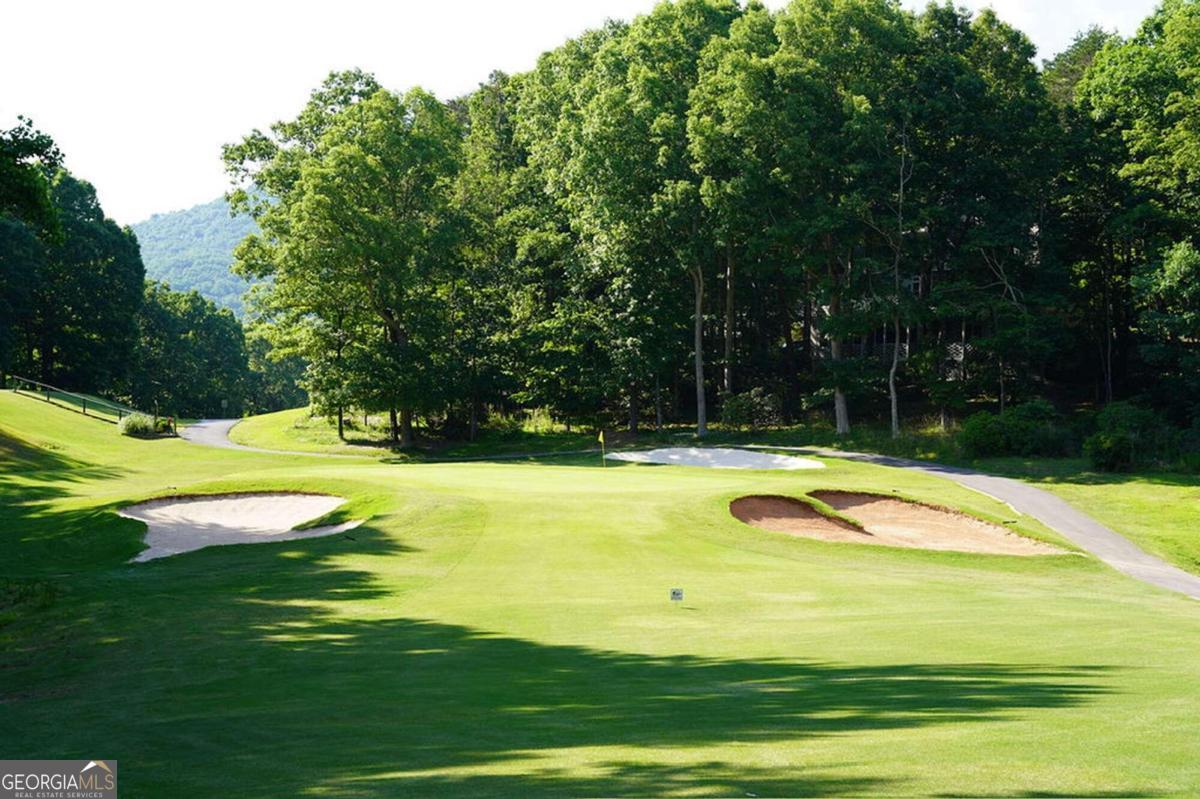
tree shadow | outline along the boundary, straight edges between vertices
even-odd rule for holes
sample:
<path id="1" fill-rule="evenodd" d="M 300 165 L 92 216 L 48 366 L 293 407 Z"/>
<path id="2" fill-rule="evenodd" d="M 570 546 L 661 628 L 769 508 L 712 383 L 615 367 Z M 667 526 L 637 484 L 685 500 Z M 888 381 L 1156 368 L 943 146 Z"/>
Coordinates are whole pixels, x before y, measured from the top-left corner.
<path id="1" fill-rule="evenodd" d="M 846 761 L 773 769 L 740 761 L 735 747 L 715 757 L 702 749 L 730 743 L 786 743 L 864 733 L 1019 718 L 1031 712 L 1075 707 L 1109 692 L 1107 667 L 998 663 L 861 665 L 810 660 L 659 655 L 535 641 L 405 613 L 407 597 L 434 579 L 429 543 L 362 527 L 357 543 L 335 538 L 285 542 L 263 548 L 221 547 L 97 574 L 56 617 L 60 643 L 30 654 L 20 668 L 22 689 L 2 698 L 11 728 L 0 730 L 14 757 L 82 753 L 101 739 L 110 755 L 132 765 L 122 774 L 131 795 L 320 795 L 355 797 L 458 795 L 854 795 L 869 791 L 903 791 L 904 783 L 892 775 L 851 776 Z M 388 556 L 392 568 L 410 568 L 413 579 L 381 583 L 374 573 L 337 565 L 341 553 Z"/>
<path id="2" fill-rule="evenodd" d="M 23 578 L 88 570 L 121 562 L 138 551 L 141 526 L 136 522 L 116 517 L 111 513 L 117 503 L 67 511 L 52 506 L 55 501 L 76 494 L 79 482 L 120 477 L 125 471 L 117 467 L 93 464 L 46 449 L 32 447 L 0 433 L 0 543 L 7 553 L 0 560 L 0 576 Z"/>

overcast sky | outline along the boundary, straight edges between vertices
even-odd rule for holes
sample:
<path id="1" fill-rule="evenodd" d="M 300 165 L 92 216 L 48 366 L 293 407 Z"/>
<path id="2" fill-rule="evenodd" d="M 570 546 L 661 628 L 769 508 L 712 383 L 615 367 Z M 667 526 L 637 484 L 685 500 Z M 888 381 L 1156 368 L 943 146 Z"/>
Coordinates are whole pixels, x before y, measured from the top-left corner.
<path id="1" fill-rule="evenodd" d="M 516 72 L 532 67 L 539 53 L 609 18 L 628 19 L 653 7 L 654 0 L 379 0 L 248 0 L 187 3 L 164 0 L 42 0 L 6 6 L 0 55 L 0 127 L 9 128 L 21 113 L 57 140 L 72 171 L 95 184 L 106 213 L 124 224 L 215 198 L 227 188 L 220 161 L 220 146 L 255 128 L 295 114 L 311 91 L 330 70 L 359 66 L 375 73 L 386 87 L 402 90 L 418 83 L 445 98 L 466 93 L 494 69 Z M 1155 0 L 959 0 L 971 9 L 992 5 L 1001 17 L 1027 32 L 1045 58 L 1064 48 L 1075 32 L 1093 23 L 1129 35 L 1156 4 Z M 906 7 L 921 7 L 925 0 L 903 0 Z M 786 0 L 768 0 L 768 6 L 779 8 Z"/>

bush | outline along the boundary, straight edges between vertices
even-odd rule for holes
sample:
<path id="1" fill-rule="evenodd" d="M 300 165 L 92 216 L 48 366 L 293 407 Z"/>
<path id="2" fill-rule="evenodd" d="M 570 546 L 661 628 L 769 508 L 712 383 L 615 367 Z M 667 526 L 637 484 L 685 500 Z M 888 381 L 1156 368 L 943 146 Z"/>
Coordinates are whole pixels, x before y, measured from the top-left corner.
<path id="1" fill-rule="evenodd" d="M 746 393 L 725 395 L 722 403 L 721 420 L 723 424 L 736 429 L 758 429 L 782 425 L 782 414 L 780 402 L 776 396 L 768 393 L 762 387 L 756 387 Z"/>
<path id="2" fill-rule="evenodd" d="M 1125 433 L 1098 432 L 1084 441 L 1084 452 L 1096 470 L 1111 472 L 1131 471 L 1137 461 L 1136 453 L 1137 449 L 1135 440 Z"/>
<path id="3" fill-rule="evenodd" d="M 173 435 L 173 431 L 170 419 L 164 417 L 157 418 L 141 413 L 132 413 L 122 418 L 118 425 L 119 432 L 123 435 L 145 438 L 149 438 L 158 436 Z"/>
<path id="4" fill-rule="evenodd" d="M 1044 400 L 1033 400 L 999 414 L 981 412 L 974 414 L 963 423 L 958 440 L 964 451 L 970 457 L 1017 456 L 1062 456 L 1071 453 L 1073 436 L 1064 425 L 1061 417 L 1052 405 Z"/>
<path id="5" fill-rule="evenodd" d="M 1085 441 L 1085 452 L 1095 468 L 1102 471 L 1126 471 L 1140 465 L 1169 465 L 1179 459 L 1186 438 L 1181 432 L 1159 417 L 1154 411 L 1126 402 L 1112 402 L 1096 415 L 1096 433 Z"/>
<path id="6" fill-rule="evenodd" d="M 994 455 L 1005 454 L 1006 444 L 1005 427 L 998 415 L 984 411 L 973 414 L 964 421 L 958 436 L 959 443 L 969 457 L 985 457 Z"/>

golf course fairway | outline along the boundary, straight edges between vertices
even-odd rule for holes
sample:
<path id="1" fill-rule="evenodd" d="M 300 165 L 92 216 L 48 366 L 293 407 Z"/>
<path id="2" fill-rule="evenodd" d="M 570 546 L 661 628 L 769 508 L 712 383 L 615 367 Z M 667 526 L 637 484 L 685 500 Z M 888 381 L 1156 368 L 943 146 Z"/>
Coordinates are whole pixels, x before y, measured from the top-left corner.
<path id="1" fill-rule="evenodd" d="M 123 439 L 113 425 L 0 391 L 0 753 L 7 758 L 108 758 L 119 761 L 124 795 L 164 797 L 263 796 L 1193 796 L 1200 790 L 1200 603 L 1132 580 L 1082 554 L 1018 557 L 822 542 L 754 528 L 730 516 L 730 501 L 751 494 L 793 496 L 823 490 L 887 493 L 960 510 L 1071 551 L 1060 537 L 983 495 L 927 475 L 834 459 L 823 469 L 779 472 L 602 463 L 598 456 L 450 464 L 401 464 L 215 449 L 180 441 Z M 273 543 L 219 546 L 136 564 L 145 525 L 116 515 L 121 507 L 164 496 L 279 491 L 327 494 L 348 500 L 315 525 L 365 520 L 347 533 Z"/>

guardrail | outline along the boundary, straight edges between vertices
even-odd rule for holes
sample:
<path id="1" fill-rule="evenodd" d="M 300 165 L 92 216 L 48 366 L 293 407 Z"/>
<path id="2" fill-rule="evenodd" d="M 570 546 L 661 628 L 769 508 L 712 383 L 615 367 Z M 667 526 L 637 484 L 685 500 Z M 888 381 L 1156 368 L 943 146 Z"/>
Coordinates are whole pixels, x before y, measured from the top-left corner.
<path id="1" fill-rule="evenodd" d="M 65 390 L 42 382 L 15 375 L 8 375 L 8 381 L 14 392 L 41 399 L 55 405 L 79 412 L 90 417 L 116 424 L 125 416 L 132 414 L 134 410 L 99 398 Z"/>

